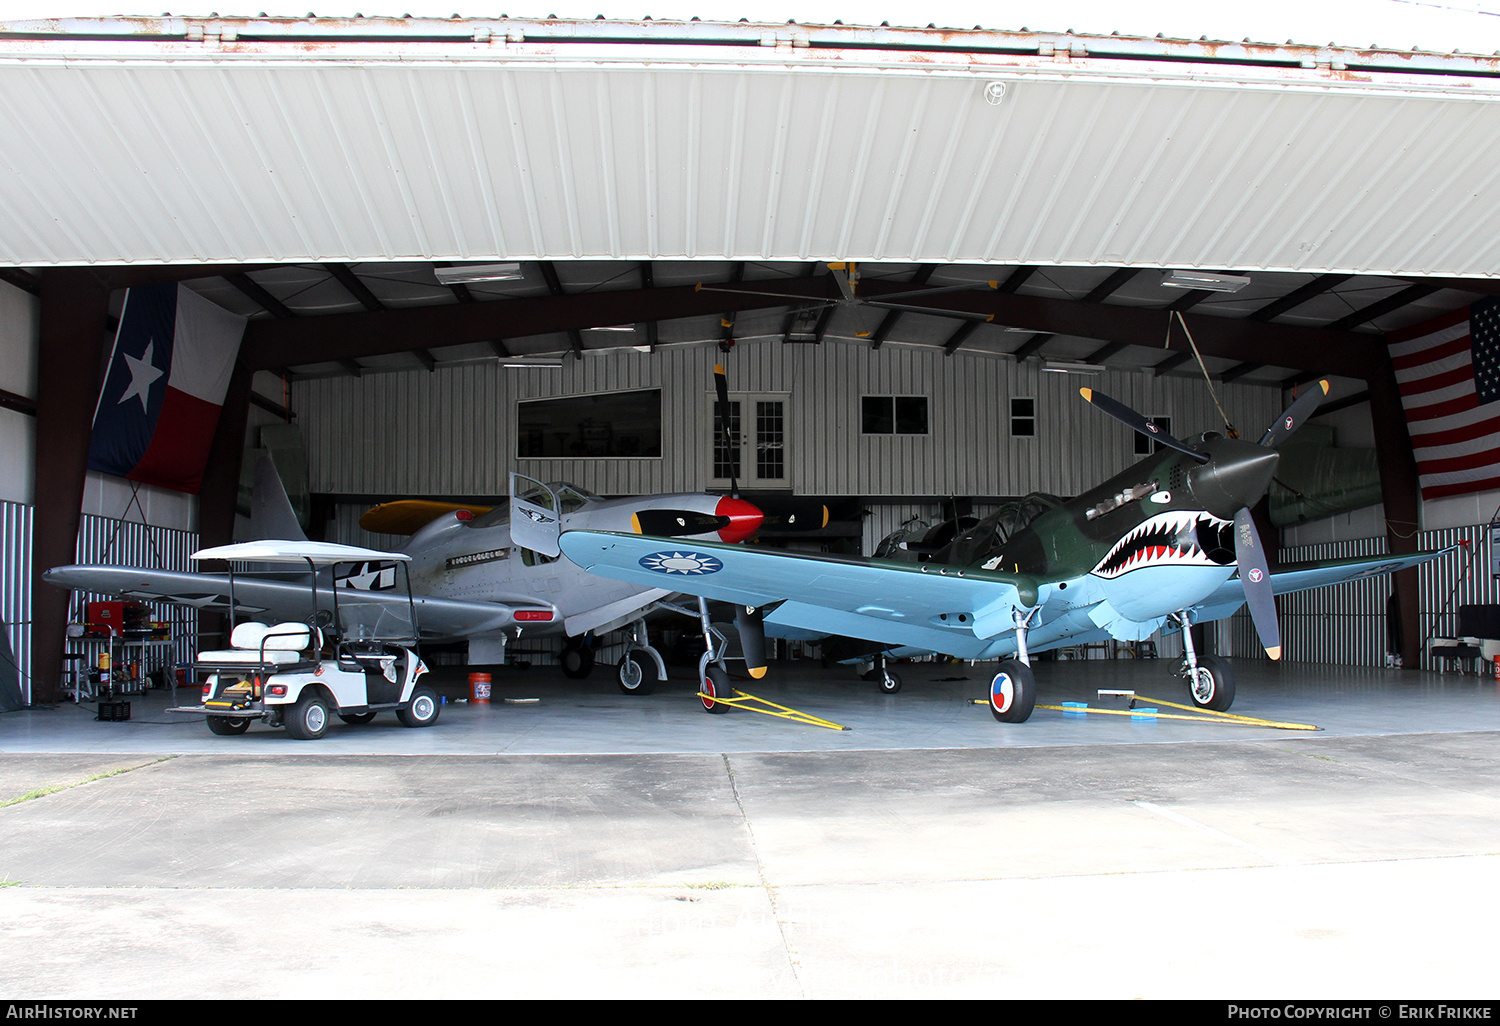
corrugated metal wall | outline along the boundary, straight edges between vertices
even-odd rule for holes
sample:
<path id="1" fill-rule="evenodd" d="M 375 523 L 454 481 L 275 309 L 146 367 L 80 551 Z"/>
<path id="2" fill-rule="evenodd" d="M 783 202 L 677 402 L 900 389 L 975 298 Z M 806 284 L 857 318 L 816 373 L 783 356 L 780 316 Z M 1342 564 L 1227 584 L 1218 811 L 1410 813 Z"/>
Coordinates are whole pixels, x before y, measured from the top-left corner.
<path id="1" fill-rule="evenodd" d="M 33 509 L 30 505 L 0 500 L 0 620 L 8 634 L 9 650 L 16 662 L 17 678 L 26 701 L 30 701 L 31 578 L 32 528 Z"/>
<path id="2" fill-rule="evenodd" d="M 820 346 L 744 342 L 725 359 L 713 344 L 664 347 L 654 354 L 612 350 L 565 361 L 561 370 L 511 369 L 489 362 L 414 371 L 307 380 L 293 383 L 293 400 L 307 444 L 312 490 L 331 494 L 499 496 L 507 492 L 507 474 L 512 468 L 542 480 L 563 479 L 604 495 L 703 490 L 711 483 L 712 367 L 723 359 L 733 392 L 784 393 L 788 396 L 788 485 L 799 494 L 866 496 L 1016 496 L 1034 490 L 1073 495 L 1133 463 L 1133 434 L 1086 404 L 1076 393 L 1081 384 L 1100 389 L 1149 416 L 1169 416 L 1179 436 L 1222 426 L 1201 380 L 1120 370 L 1089 376 L 1043 373 L 1037 364 L 986 354 L 945 354 L 932 347 L 825 342 Z M 663 389 L 663 457 L 659 459 L 516 460 L 515 405 L 519 400 L 643 388 Z M 860 397 L 867 394 L 929 395 L 931 432 L 924 436 L 865 436 L 860 433 Z M 1245 433 L 1258 432 L 1280 411 L 1281 397 L 1275 388 L 1233 384 L 1219 387 L 1228 415 Z M 1037 398 L 1037 437 L 1011 439 L 1007 400 L 1014 395 Z"/>
<path id="3" fill-rule="evenodd" d="M 1386 604 L 1392 588 L 1390 577 L 1377 577 L 1285 596 L 1278 600 L 1286 659 L 1329 664 L 1383 667 L 1386 651 Z M 1423 667 L 1435 668 L 1424 654 L 1429 637 L 1456 635 L 1459 605 L 1500 602 L 1500 585 L 1491 576 L 1488 525 L 1471 526 L 1424 532 L 1417 539 L 1422 550 L 1459 546 L 1453 553 L 1423 565 L 1418 569 L 1421 608 L 1420 635 L 1423 641 Z M 1280 555 L 1283 563 L 1385 554 L 1386 540 L 1380 537 L 1283 548 Z M 1232 620 L 1236 655 L 1262 655 L 1247 615 L 1242 612 Z"/>
<path id="4" fill-rule="evenodd" d="M 197 548 L 197 533 L 84 514 L 81 520 L 75 558 L 79 563 L 99 563 L 180 570 L 193 569 L 187 556 Z M 16 658 L 24 695 L 30 702 L 32 535 L 33 509 L 29 505 L 0 501 L 0 618 L 8 631 L 11 650 Z M 196 609 L 162 603 L 150 603 L 151 619 L 170 623 L 175 646 L 170 650 L 152 653 L 149 666 L 192 659 L 196 647 L 198 618 Z M 69 614 L 70 622 L 81 622 L 86 602 L 106 599 L 110 596 L 74 593 Z"/>
<path id="5" fill-rule="evenodd" d="M 85 514 L 81 520 L 75 558 L 81 563 L 96 563 L 186 571 L 196 567 L 187 557 L 198 548 L 198 533 Z M 188 661 L 195 657 L 198 646 L 198 611 L 191 607 L 159 602 L 149 602 L 150 620 L 169 622 L 174 643 L 170 650 L 152 650 L 145 660 L 149 668 Z M 69 614 L 70 623 L 82 621 L 83 603 L 110 597 L 75 592 Z"/>

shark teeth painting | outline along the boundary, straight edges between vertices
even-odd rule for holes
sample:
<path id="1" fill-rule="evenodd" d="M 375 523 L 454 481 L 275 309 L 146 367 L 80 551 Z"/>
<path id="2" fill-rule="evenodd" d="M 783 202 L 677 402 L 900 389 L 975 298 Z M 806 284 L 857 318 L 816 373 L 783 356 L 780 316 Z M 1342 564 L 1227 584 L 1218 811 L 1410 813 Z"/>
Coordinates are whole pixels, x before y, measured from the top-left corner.
<path id="1" fill-rule="evenodd" d="M 1100 578 L 1113 579 L 1143 567 L 1168 566 L 1200 567 L 1225 565 L 1225 550 L 1220 538 L 1222 533 L 1234 523 L 1201 511 L 1175 510 L 1154 515 L 1123 536 L 1091 572 Z M 1230 547 L 1227 559 L 1232 562 L 1233 555 Z"/>

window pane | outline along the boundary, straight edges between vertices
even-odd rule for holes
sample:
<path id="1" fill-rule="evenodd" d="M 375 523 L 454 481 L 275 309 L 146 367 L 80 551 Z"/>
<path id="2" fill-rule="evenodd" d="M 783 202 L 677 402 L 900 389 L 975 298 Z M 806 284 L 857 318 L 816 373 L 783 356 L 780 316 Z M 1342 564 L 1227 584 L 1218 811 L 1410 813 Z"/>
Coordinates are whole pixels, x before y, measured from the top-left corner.
<path id="1" fill-rule="evenodd" d="M 891 434 L 894 430 L 893 398 L 889 396 L 864 396 L 861 401 L 862 411 L 862 432 L 866 434 Z"/>
<path id="2" fill-rule="evenodd" d="M 518 457 L 523 458 L 661 457 L 661 390 L 643 390 L 520 402 L 518 406 Z"/>
<path id="3" fill-rule="evenodd" d="M 757 456 L 757 477 L 763 480 L 784 478 L 784 424 L 783 403 L 779 401 L 758 401 L 757 406 Z"/>
<path id="4" fill-rule="evenodd" d="M 726 433 L 720 413 L 720 403 L 714 401 L 714 435 L 715 441 L 713 478 L 720 479 L 738 478 L 740 474 L 740 450 L 741 436 L 740 403 L 732 400 L 728 404 L 728 428 Z"/>
<path id="5" fill-rule="evenodd" d="M 917 397 L 895 397 L 895 429 L 897 434 L 928 434 L 928 399 L 924 396 Z"/>
<path id="6" fill-rule="evenodd" d="M 1035 437 L 1035 398 L 1011 398 L 1010 403 L 1011 416 L 1010 423 L 1010 432 L 1012 437 Z"/>

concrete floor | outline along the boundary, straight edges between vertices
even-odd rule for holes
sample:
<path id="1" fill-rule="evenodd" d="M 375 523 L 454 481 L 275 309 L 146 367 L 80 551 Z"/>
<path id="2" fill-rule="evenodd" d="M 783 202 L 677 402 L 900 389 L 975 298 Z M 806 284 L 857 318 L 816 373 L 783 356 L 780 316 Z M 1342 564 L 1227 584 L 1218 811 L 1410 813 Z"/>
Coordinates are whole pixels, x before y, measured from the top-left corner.
<path id="1" fill-rule="evenodd" d="M 706 716 L 681 680 L 644 699 L 619 696 L 606 676 L 571 683 L 542 668 L 499 678 L 489 708 L 451 702 L 432 729 L 403 729 L 389 716 L 306 743 L 258 726 L 241 738 L 214 738 L 197 718 L 168 716 L 165 696 L 135 697 L 129 723 L 96 723 L 85 706 L 0 715 L 0 993 L 18 999 L 213 997 L 1036 997 L 1493 999 L 1494 928 L 1500 903 L 1500 691 L 1494 679 L 1240 662 L 1236 713 L 1319 725 L 1319 732 L 1038 712 L 1024 725 L 1001 725 L 971 699 L 984 693 L 985 667 L 907 665 L 903 693 L 884 697 L 846 671 L 785 664 L 750 691 L 849 725 L 836 732 L 743 712 Z M 1041 701 L 1091 700 L 1100 686 L 1182 701 L 1167 662 L 1040 663 Z"/>

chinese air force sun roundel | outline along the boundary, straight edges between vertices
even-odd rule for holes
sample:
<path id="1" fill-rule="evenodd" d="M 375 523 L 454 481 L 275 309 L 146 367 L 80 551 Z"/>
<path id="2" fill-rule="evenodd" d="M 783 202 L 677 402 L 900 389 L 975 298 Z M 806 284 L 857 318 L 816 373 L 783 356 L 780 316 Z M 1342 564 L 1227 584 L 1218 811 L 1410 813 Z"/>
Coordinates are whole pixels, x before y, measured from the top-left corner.
<path id="1" fill-rule="evenodd" d="M 723 563 L 712 555 L 691 551 L 670 550 L 654 553 L 644 557 L 638 561 L 642 567 L 662 574 L 694 576 L 715 573 L 722 569 Z"/>

